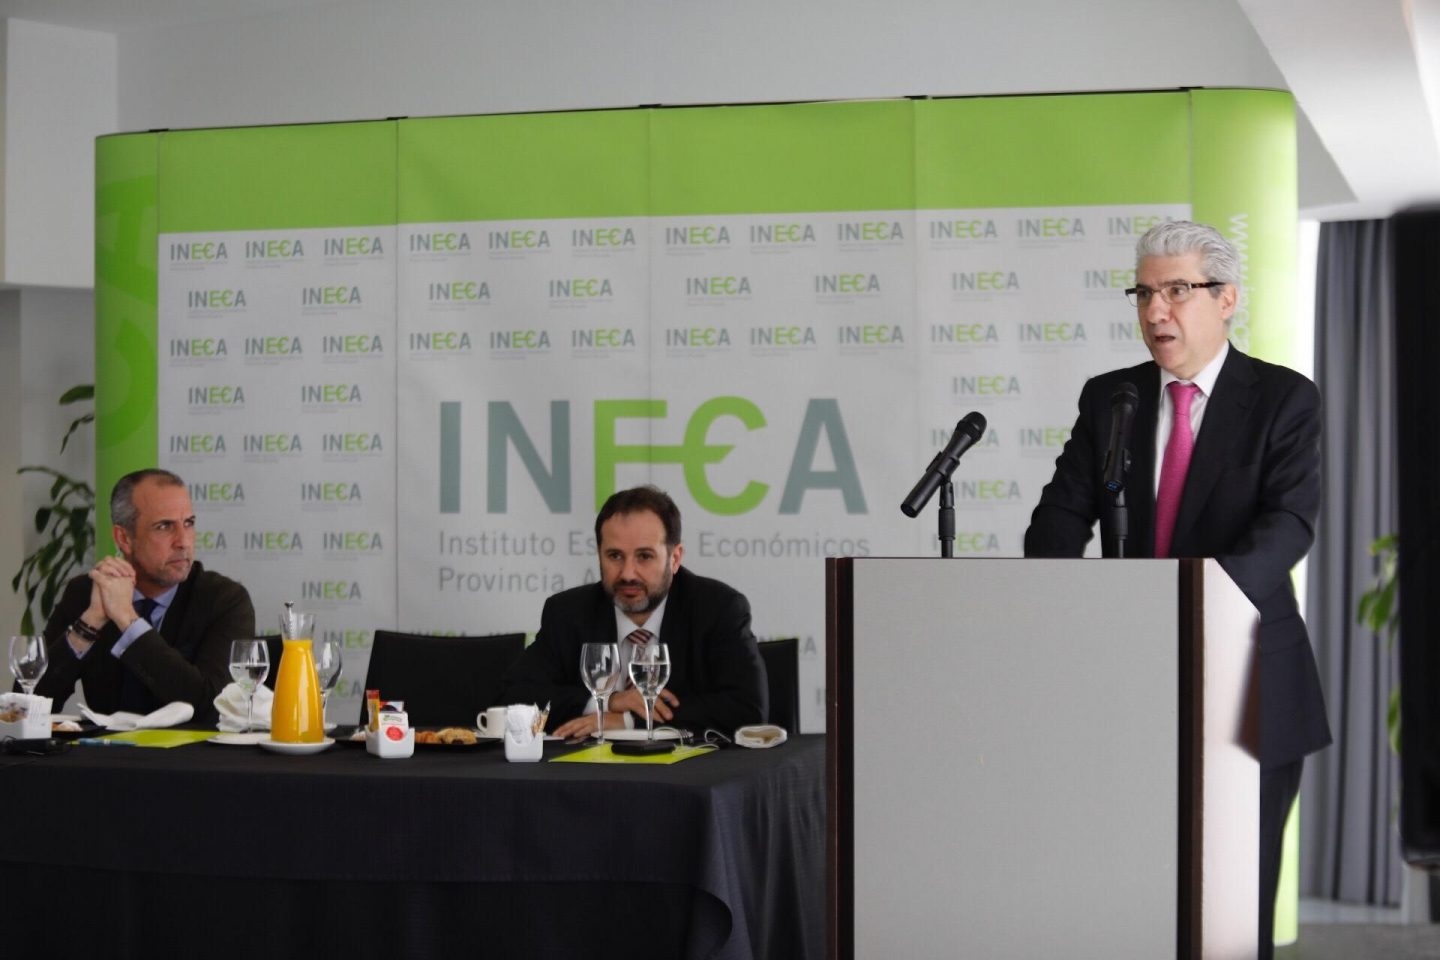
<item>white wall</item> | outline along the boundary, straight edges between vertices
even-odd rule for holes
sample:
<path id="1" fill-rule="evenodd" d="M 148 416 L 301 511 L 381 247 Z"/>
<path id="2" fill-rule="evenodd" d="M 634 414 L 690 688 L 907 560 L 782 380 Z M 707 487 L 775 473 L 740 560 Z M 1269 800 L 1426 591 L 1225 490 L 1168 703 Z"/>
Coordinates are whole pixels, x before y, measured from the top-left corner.
<path id="1" fill-rule="evenodd" d="M 22 417 L 4 416 L 0 418 L 0 574 L 7 580 L 17 570 L 22 556 L 24 518 L 22 507 L 21 483 L 14 472 L 21 462 L 20 440 Z M 19 291 L 0 291 L 0 410 L 13 411 L 21 409 L 23 393 L 20 380 L 20 352 Z M 18 631 L 22 605 L 18 597 L 6 588 L 0 589 L 0 641 Z M 0 691 L 8 691 L 12 686 L 7 657 L 0 658 Z"/>
<path id="2" fill-rule="evenodd" d="M 4 138 L 3 268 L 0 279 L 8 283 L 86 288 L 93 286 L 93 223 L 94 137 L 116 129 L 116 40 L 110 35 L 11 19 L 6 21 L 3 114 Z"/>
<path id="3" fill-rule="evenodd" d="M 119 36 L 119 121 L 126 130 L 666 104 L 1171 88 L 1184 85 L 1283 87 L 1283 80 L 1235 1 L 1225 0 L 1199 7 L 1185 0 L 1106 0 L 1082 5 L 1065 0 L 984 0 L 962 3 L 933 0 L 739 0 L 725 4 L 667 0 L 489 0 L 421 0 L 400 4 L 382 0 L 357 0 L 284 14 L 125 32 Z"/>

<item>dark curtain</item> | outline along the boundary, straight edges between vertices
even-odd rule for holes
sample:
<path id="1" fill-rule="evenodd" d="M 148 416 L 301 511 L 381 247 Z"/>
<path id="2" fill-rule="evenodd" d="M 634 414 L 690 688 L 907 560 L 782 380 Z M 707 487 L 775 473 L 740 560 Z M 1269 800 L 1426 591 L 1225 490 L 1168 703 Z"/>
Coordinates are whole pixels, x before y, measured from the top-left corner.
<path id="1" fill-rule="evenodd" d="M 1391 260 L 1393 231 L 1390 221 L 1329 222 L 1321 226 L 1316 298 L 1316 380 L 1324 401 L 1321 510 L 1309 563 L 1307 618 L 1317 651 L 1335 744 L 1308 759 L 1301 797 L 1301 895 L 1361 903 L 1394 905 L 1400 903 L 1402 866 L 1398 838 L 1399 763 L 1388 747 L 1384 715 L 1390 691 L 1398 678 L 1398 656 L 1384 641 L 1357 622 L 1359 596 L 1374 582 L 1379 566 L 1367 551 L 1373 539 L 1398 530 L 1394 386 L 1395 324 Z"/>

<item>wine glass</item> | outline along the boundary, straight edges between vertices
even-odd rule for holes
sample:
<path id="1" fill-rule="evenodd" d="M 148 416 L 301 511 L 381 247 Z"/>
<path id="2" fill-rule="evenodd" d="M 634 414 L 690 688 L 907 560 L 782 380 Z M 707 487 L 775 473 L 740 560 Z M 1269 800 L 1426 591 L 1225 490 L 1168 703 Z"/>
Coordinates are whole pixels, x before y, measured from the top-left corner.
<path id="1" fill-rule="evenodd" d="M 9 664 L 12 675 L 27 695 L 33 694 L 35 687 L 46 671 L 48 664 L 48 654 L 44 636 L 12 636 L 9 641 Z"/>
<path id="2" fill-rule="evenodd" d="M 340 644 L 332 637 L 320 640 L 314 651 L 317 678 L 321 689 L 322 711 L 322 725 L 325 725 L 326 708 L 329 697 L 342 675 L 343 666 Z"/>
<path id="3" fill-rule="evenodd" d="M 268 676 L 270 666 L 267 643 L 262 639 L 232 640 L 229 663 L 229 671 L 235 683 L 248 694 L 247 722 L 241 733 L 253 729 L 253 717 L 254 695 L 257 688 Z"/>
<path id="4" fill-rule="evenodd" d="M 604 744 L 604 715 L 607 709 L 609 696 L 619 681 L 619 652 L 617 643 L 584 643 L 580 663 L 582 679 L 594 698 L 597 708 L 597 741 Z"/>
<path id="5" fill-rule="evenodd" d="M 656 699 L 667 683 L 670 675 L 670 660 L 667 644 L 659 643 L 639 648 L 633 652 L 629 667 L 631 681 L 640 693 L 645 703 L 647 740 L 654 740 L 653 712 Z"/>

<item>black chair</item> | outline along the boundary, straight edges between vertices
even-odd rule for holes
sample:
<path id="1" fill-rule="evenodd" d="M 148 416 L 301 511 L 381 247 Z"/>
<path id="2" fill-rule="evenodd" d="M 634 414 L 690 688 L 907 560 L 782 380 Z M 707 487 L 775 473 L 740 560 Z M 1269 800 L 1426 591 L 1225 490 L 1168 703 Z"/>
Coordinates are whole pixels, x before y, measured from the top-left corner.
<path id="1" fill-rule="evenodd" d="M 769 705 L 768 722 L 782 727 L 792 734 L 799 733 L 798 638 L 791 637 L 760 642 L 758 646 L 766 668 L 768 683 Z"/>
<path id="2" fill-rule="evenodd" d="M 477 713 L 496 703 L 505 673 L 523 652 L 525 635 L 520 633 L 485 636 L 443 636 L 375 630 L 364 688 L 378 690 L 383 700 L 404 700 L 411 727 L 474 726 Z M 362 702 L 359 723 L 367 722 L 366 705 Z"/>
<path id="3" fill-rule="evenodd" d="M 280 634 L 269 634 L 255 637 L 265 643 L 269 660 L 269 670 L 263 684 L 272 691 L 274 691 L 280 664 L 280 660 L 283 653 L 283 642 Z"/>

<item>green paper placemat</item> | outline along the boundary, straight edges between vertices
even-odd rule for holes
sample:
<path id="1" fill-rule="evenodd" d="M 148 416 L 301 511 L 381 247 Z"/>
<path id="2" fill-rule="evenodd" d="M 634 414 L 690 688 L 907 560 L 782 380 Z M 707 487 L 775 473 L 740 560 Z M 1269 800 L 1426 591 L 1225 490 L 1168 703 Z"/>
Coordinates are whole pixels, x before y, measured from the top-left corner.
<path id="1" fill-rule="evenodd" d="M 595 745 L 563 756 L 553 758 L 550 762 L 568 762 L 614 764 L 672 764 L 702 754 L 714 751 L 715 747 L 711 745 L 679 746 L 672 752 L 667 754 L 639 755 L 618 755 L 613 753 L 609 743 Z"/>
<path id="2" fill-rule="evenodd" d="M 144 729 L 106 735 L 98 739 L 130 743 L 143 747 L 170 748 L 204 741 L 216 736 L 218 732 L 213 730 L 151 729 Z"/>

